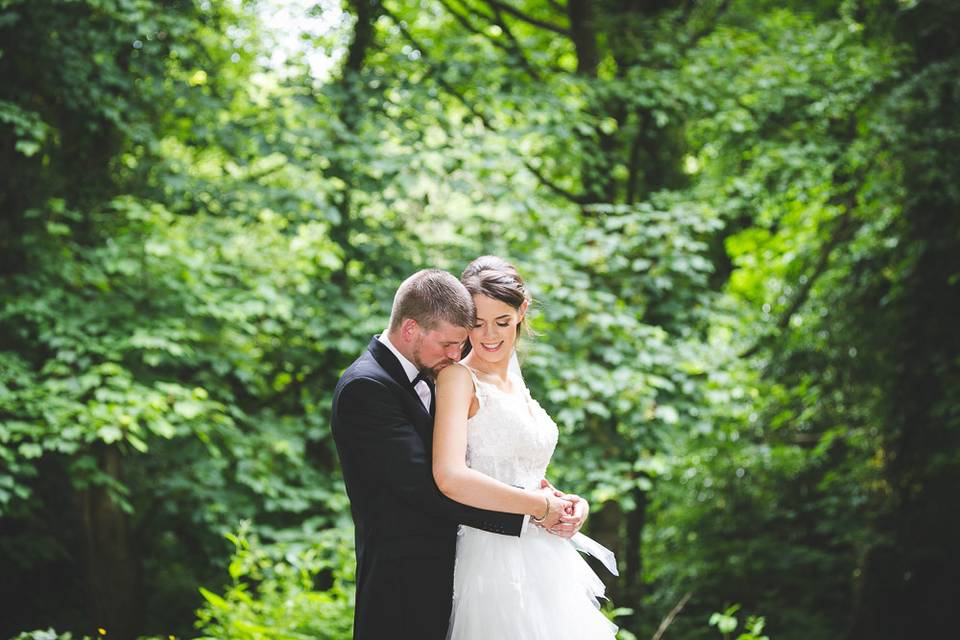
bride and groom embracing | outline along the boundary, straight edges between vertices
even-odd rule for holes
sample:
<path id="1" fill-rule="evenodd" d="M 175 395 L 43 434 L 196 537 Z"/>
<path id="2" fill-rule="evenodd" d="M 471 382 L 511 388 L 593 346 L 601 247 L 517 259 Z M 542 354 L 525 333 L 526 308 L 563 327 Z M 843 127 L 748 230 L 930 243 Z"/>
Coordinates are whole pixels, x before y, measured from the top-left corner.
<path id="1" fill-rule="evenodd" d="M 487 255 L 470 263 L 459 281 L 449 273 L 431 269 L 418 272 L 402 283 L 395 295 L 388 331 L 372 338 L 365 352 L 343 373 L 334 392 L 332 426 L 356 530 L 357 579 L 354 639 L 467 640 L 585 640 L 614 638 L 617 629 L 597 608 L 605 587 L 576 550 L 594 554 L 616 573 L 611 552 L 578 532 L 588 513 L 587 501 L 556 490 L 543 478 L 559 436 L 555 423 L 531 397 L 520 375 L 511 369 L 511 358 L 530 301 L 523 281 L 511 263 Z"/>

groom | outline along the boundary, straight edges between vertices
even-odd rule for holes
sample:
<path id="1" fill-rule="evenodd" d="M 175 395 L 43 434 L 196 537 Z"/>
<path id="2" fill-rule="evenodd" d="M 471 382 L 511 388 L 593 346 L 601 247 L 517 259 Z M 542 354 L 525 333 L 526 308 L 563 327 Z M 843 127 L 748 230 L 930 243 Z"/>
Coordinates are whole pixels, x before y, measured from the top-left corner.
<path id="1" fill-rule="evenodd" d="M 476 509 L 449 500 L 438 491 L 432 478 L 431 459 L 434 404 L 433 381 L 438 371 L 460 359 L 461 347 L 476 319 L 472 296 L 452 274 L 433 269 L 421 271 L 406 279 L 395 294 L 388 333 L 373 337 L 364 353 L 342 374 L 333 395 L 332 430 L 341 464 L 356 531 L 357 586 L 354 625 L 354 640 L 408 639 L 415 640 L 444 640 L 451 611 L 457 523 L 504 535 L 520 536 L 527 516 Z M 559 523 L 564 503 L 551 488 L 544 488 L 546 515 L 543 525 L 549 528 Z"/>

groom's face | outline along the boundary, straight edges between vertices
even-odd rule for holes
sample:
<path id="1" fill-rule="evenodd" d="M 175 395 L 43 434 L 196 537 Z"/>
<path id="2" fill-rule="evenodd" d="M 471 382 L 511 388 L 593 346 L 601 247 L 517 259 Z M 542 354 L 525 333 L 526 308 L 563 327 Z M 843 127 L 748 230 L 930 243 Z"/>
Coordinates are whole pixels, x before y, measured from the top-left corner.
<path id="1" fill-rule="evenodd" d="M 435 377 L 444 368 L 459 360 L 463 343 L 467 339 L 468 331 L 466 327 L 460 327 L 441 321 L 438 326 L 430 330 L 421 329 L 419 336 L 414 345 L 412 362 L 420 369 L 433 371 Z"/>

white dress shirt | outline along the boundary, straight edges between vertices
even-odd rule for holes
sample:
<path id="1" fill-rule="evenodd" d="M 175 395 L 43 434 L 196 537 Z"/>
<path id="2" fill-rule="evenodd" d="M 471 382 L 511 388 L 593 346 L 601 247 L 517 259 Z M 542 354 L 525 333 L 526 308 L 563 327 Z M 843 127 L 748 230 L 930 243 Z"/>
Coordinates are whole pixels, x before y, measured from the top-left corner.
<path id="1" fill-rule="evenodd" d="M 416 378 L 419 373 L 417 366 L 406 358 L 389 339 L 386 330 L 378 336 L 378 340 L 388 348 L 398 359 L 410 383 Z M 430 389 L 426 382 L 421 379 L 414 387 L 425 408 L 429 411 L 432 398 Z"/>

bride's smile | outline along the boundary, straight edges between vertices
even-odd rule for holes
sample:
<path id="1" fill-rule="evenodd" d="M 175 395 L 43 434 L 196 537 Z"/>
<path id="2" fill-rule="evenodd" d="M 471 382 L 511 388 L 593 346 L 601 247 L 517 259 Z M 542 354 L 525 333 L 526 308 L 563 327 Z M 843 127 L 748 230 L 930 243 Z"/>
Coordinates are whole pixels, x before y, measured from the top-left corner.
<path id="1" fill-rule="evenodd" d="M 484 343 L 480 343 L 483 349 L 489 352 L 495 352 L 503 345 L 503 341 L 500 341 L 492 344 Z"/>

